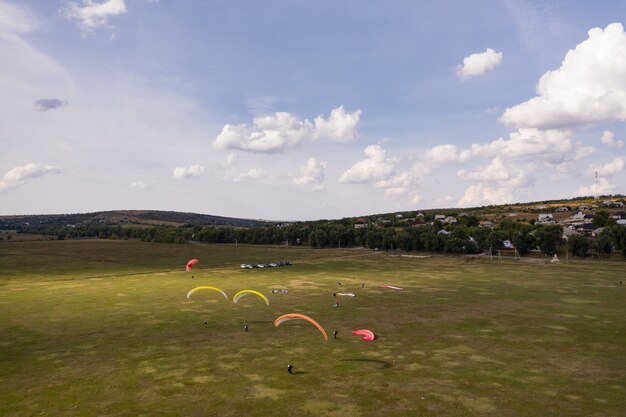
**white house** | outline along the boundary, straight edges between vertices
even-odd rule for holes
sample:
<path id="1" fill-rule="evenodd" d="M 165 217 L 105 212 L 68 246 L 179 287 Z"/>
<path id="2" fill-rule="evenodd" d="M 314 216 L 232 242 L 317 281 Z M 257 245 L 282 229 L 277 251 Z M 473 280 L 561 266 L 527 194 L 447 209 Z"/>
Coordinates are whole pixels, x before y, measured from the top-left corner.
<path id="1" fill-rule="evenodd" d="M 563 206 L 556 208 L 556 212 L 568 212 L 570 208 Z"/>
<path id="2" fill-rule="evenodd" d="M 444 221 L 445 222 L 449 224 L 452 224 L 457 223 L 457 219 L 456 218 L 452 216 L 449 216 L 445 218 Z"/>
<path id="3" fill-rule="evenodd" d="M 435 214 L 434 220 L 438 220 L 444 222 L 446 218 L 446 216 L 442 214 L 437 214 L 436 216 Z"/>
<path id="4" fill-rule="evenodd" d="M 553 217 L 551 213 L 542 213 L 544 214 L 539 214 L 536 223 L 543 224 L 554 224 L 555 222 Z"/>

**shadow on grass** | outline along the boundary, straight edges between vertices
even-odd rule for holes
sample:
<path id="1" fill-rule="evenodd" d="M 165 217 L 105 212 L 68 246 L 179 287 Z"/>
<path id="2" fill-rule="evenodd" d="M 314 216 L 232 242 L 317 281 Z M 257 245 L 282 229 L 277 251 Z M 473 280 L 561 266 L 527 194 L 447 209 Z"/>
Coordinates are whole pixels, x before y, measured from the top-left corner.
<path id="1" fill-rule="evenodd" d="M 351 358 L 349 359 L 344 359 L 341 361 L 360 362 L 364 362 L 369 363 L 380 364 L 382 369 L 392 368 L 393 364 L 387 361 L 375 359 L 367 359 L 355 358 Z"/>

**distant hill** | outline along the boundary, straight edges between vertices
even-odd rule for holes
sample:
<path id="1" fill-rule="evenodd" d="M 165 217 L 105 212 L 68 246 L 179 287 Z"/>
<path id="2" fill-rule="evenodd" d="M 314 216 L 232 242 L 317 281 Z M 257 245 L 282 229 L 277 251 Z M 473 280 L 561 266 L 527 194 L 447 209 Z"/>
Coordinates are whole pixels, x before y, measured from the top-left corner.
<path id="1" fill-rule="evenodd" d="M 26 224 L 34 226 L 77 226 L 87 223 L 100 223 L 109 225 L 136 226 L 146 227 L 151 226 L 217 226 L 250 227 L 267 226 L 280 223 L 271 221 L 235 218 L 193 213 L 189 213 L 170 211 L 142 210 L 118 210 L 89 213 L 33 215 L 0 216 L 0 229 L 15 229 Z"/>
<path id="2" fill-rule="evenodd" d="M 464 208 L 442 208 L 373 214 L 330 220 L 318 220 L 298 222 L 285 222 L 254 219 L 245 219 L 184 212 L 149 210 L 123 210 L 70 214 L 30 215 L 0 216 L 0 230 L 35 229 L 46 229 L 64 227 L 75 227 L 97 223 L 109 226 L 136 227 L 169 226 L 174 227 L 215 226 L 227 226 L 241 228 L 272 226 L 287 223 L 315 224 L 332 222 L 349 224 L 358 223 L 371 223 L 383 220 L 392 222 L 396 225 L 411 224 L 420 213 L 432 217 L 436 214 L 452 215 L 453 216 L 469 214 L 480 219 L 496 220 L 507 217 L 512 218 L 525 217 L 529 220 L 536 217 L 537 213 L 547 213 L 555 211 L 560 207 L 566 207 L 568 212 L 572 212 L 584 205 L 594 210 L 607 208 L 606 203 L 615 202 L 626 203 L 625 195 L 602 196 L 598 199 L 589 196 L 569 199 L 565 199 Z"/>

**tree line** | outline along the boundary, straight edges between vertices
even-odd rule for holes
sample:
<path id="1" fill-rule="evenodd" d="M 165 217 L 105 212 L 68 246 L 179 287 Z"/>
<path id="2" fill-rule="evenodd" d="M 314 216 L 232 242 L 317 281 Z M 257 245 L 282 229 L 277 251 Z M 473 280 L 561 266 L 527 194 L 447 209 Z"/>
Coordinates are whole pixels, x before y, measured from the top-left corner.
<path id="1" fill-rule="evenodd" d="M 626 227 L 607 222 L 604 231 L 595 237 L 575 235 L 563 240 L 563 229 L 561 225 L 539 225 L 505 219 L 492 228 L 480 227 L 478 218 L 460 218 L 459 223 L 450 225 L 436 220 L 427 224 L 398 227 L 390 226 L 386 227 L 370 224 L 355 229 L 353 221 L 347 219 L 332 221 L 297 222 L 288 224 L 257 227 L 207 226 L 196 225 L 143 227 L 112 225 L 95 222 L 71 226 L 33 225 L 20 225 L 17 232 L 55 236 L 59 239 L 99 238 L 104 239 L 136 239 L 147 242 L 186 244 L 193 242 L 212 244 L 246 244 L 269 245 L 308 246 L 313 248 L 366 247 L 370 249 L 462 254 L 495 253 L 504 248 L 504 241 L 510 241 L 521 257 L 538 248 L 546 255 L 569 253 L 574 256 L 605 255 L 619 250 L 626 258 Z"/>

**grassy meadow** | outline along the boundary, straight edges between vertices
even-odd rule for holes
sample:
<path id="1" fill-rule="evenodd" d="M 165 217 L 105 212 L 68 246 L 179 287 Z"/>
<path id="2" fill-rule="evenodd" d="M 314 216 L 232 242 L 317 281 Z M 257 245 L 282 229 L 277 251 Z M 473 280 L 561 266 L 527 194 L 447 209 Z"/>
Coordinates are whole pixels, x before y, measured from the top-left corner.
<path id="1" fill-rule="evenodd" d="M 469 257 L 409 257 L 358 249 L 318 250 L 280 247 L 172 245 L 123 241 L 90 241 L 0 242 L 0 415 L 7 416 L 537 416 L 621 416 L 626 408 L 626 291 L 618 282 L 626 279 L 625 263 L 534 264 Z M 272 321 L 282 313 L 306 313 L 323 325 L 331 338 L 327 343 L 312 325 L 294 320 L 275 328 Z M 291 260 L 290 267 L 242 270 L 239 264 Z M 270 305 L 251 295 L 234 304 L 229 298 L 242 289 L 255 289 L 269 297 Z M 187 299 L 186 292 L 199 285 L 217 286 L 229 295 L 228 302 L 217 292 L 200 292 Z M 350 331 L 366 328 L 378 335 L 374 342 L 362 341 Z M 201 261 L 192 272 L 184 272 L 186 260 L 195 257 Z M 404 287 L 404 292 L 381 288 L 381 283 Z M 334 292 L 354 292 L 358 297 L 333 297 Z M 289 289 L 288 294 L 271 294 L 273 288 Z M 287 374 L 287 363 L 294 364 L 295 375 Z M 338 298 L 342 307 L 332 307 Z"/>

